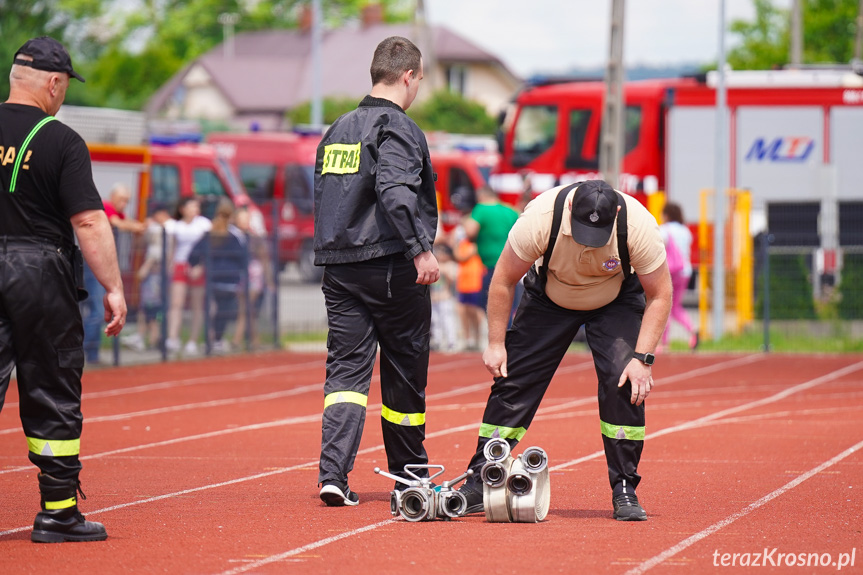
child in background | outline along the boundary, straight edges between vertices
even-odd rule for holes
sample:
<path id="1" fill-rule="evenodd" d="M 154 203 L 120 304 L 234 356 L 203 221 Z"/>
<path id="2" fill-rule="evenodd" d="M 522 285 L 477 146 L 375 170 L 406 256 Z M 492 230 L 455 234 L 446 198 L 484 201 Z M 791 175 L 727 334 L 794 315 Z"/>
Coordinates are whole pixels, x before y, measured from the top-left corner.
<path id="1" fill-rule="evenodd" d="M 136 273 L 140 288 L 140 302 L 137 318 L 137 332 L 121 339 L 122 343 L 133 350 L 140 351 L 155 347 L 160 338 L 160 325 L 164 318 L 164 303 L 162 294 L 163 250 L 163 239 L 165 235 L 165 223 L 172 218 L 168 206 L 158 202 L 151 205 L 147 222 L 145 259 Z"/>
<path id="2" fill-rule="evenodd" d="M 451 248 L 447 244 L 439 243 L 434 246 L 434 252 L 439 264 L 440 279 L 431 286 L 432 317 L 431 332 L 432 349 L 445 352 L 455 352 L 458 344 L 458 333 L 456 321 L 456 294 L 455 289 L 458 273 L 458 264 L 454 261 Z"/>
<path id="3" fill-rule="evenodd" d="M 463 348 L 470 351 L 476 351 L 481 349 L 482 328 L 485 322 L 485 312 L 481 301 L 482 291 L 482 282 L 485 271 L 475 243 L 466 238 L 465 234 L 458 228 L 454 238 L 456 245 L 454 254 L 459 266 L 456 288 L 458 296 L 458 313 L 461 320 Z"/>

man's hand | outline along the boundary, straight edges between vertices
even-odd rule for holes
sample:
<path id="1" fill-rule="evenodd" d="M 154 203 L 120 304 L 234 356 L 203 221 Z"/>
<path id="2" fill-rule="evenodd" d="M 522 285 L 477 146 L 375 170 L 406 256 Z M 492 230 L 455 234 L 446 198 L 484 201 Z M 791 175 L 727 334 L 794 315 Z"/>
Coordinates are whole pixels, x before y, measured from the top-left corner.
<path id="1" fill-rule="evenodd" d="M 618 387 L 623 387 L 628 379 L 631 383 L 631 404 L 637 405 L 641 405 L 649 394 L 654 384 L 653 381 L 651 367 L 646 365 L 637 359 L 633 358 L 626 367 L 620 377 Z"/>
<path id="2" fill-rule="evenodd" d="M 440 273 L 438 263 L 433 253 L 428 250 L 419 254 L 412 259 L 417 270 L 417 284 L 428 285 L 435 283 L 440 277 Z"/>
<path id="3" fill-rule="evenodd" d="M 127 308 L 124 296 L 122 292 L 109 292 L 104 295 L 103 302 L 105 312 L 104 319 L 107 323 L 105 330 L 105 334 L 109 336 L 114 336 L 119 335 L 125 324 L 127 313 Z"/>
<path id="4" fill-rule="evenodd" d="M 501 344 L 489 344 L 483 354 L 483 361 L 487 369 L 493 377 L 507 377 L 507 354 L 505 345 Z"/>

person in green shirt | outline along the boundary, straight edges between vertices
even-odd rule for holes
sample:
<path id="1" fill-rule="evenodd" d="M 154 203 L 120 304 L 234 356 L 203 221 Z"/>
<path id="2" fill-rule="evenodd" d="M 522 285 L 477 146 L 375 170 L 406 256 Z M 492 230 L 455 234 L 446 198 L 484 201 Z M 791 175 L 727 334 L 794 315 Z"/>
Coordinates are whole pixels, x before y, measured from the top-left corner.
<path id="1" fill-rule="evenodd" d="M 486 269 L 480 298 L 483 309 L 487 308 L 487 302 L 488 290 L 495 266 L 507 240 L 509 232 L 519 215 L 513 208 L 500 202 L 496 193 L 490 187 L 484 186 L 477 190 L 477 203 L 463 224 L 468 238 L 476 243 L 479 255 Z"/>

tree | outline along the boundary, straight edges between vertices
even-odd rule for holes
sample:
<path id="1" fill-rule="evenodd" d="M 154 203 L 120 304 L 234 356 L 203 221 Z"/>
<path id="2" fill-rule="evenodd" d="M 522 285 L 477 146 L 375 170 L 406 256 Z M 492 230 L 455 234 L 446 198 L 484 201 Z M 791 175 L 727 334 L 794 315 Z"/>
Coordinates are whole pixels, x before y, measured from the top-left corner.
<path id="1" fill-rule="evenodd" d="M 70 104 L 85 104 L 140 109 L 153 93 L 183 67 L 222 42 L 224 31 L 218 17 L 225 12 L 239 14 L 234 32 L 296 28 L 308 0 L 122 0 L 0 0 L 0 61 L 10 62 L 14 53 L 27 39 L 48 34 L 64 43 L 72 56 L 75 67 L 87 80 L 85 87 L 72 83 L 65 101 Z M 322 0 L 325 25 L 329 27 L 339 26 L 358 17 L 368 0 Z M 409 0 L 379 0 L 384 6 L 385 19 L 390 22 L 408 21 L 412 15 L 413 2 Z M 0 93 L 8 95 L 8 74 L 0 74 Z"/>
<path id="2" fill-rule="evenodd" d="M 408 112 L 423 131 L 441 131 L 465 134 L 494 134 L 497 129 L 497 124 L 494 118 L 490 116 L 482 105 L 474 101 L 468 100 L 458 94 L 446 90 L 442 90 L 434 93 L 427 99 L 411 107 Z"/>
<path id="3" fill-rule="evenodd" d="M 855 22 L 859 8 L 859 0 L 802 0 L 803 46 L 802 60 L 804 64 L 838 63 L 847 64 L 853 56 L 856 27 Z M 775 7 L 771 0 L 753 0 L 756 13 L 754 21 L 734 20 L 729 27 L 730 32 L 740 37 L 740 44 L 729 51 L 728 61 L 734 69 L 771 69 L 783 66 L 789 62 L 790 46 L 790 11 Z"/>
<path id="4" fill-rule="evenodd" d="M 78 48 L 86 43 L 85 37 L 90 22 L 102 13 L 101 0 L 37 0 L 30 2 L 22 2 L 18 0 L 0 0 L 0 59 L 5 69 L 0 75 L 0 99 L 5 100 L 9 92 L 8 66 L 11 62 L 16 51 L 28 40 L 34 37 L 47 35 L 56 39 L 65 45 L 71 54 L 76 70 L 81 69 L 86 59 L 81 56 Z M 66 100 L 75 104 L 78 100 L 76 90 L 73 83 Z"/>

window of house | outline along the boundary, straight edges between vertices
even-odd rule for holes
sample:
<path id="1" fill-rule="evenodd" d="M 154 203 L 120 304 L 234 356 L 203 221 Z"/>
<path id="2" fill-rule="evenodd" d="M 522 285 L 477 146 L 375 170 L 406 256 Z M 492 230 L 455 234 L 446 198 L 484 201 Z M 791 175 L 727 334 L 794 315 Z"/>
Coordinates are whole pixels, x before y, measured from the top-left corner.
<path id="1" fill-rule="evenodd" d="M 447 70 L 447 82 L 449 90 L 454 93 L 464 96 L 465 94 L 467 71 L 466 67 L 461 65 L 456 65 L 454 66 L 450 66 Z"/>

